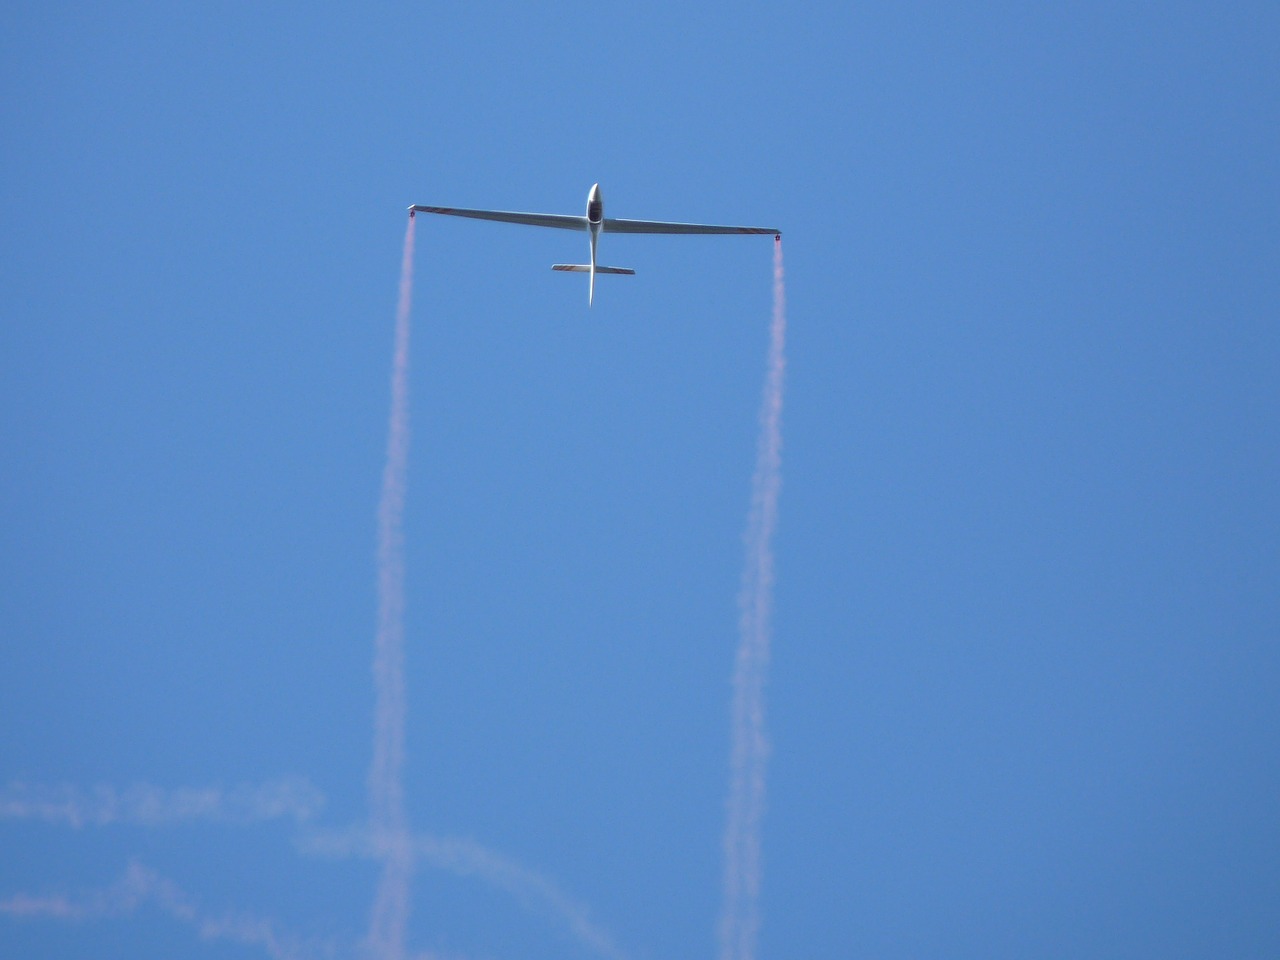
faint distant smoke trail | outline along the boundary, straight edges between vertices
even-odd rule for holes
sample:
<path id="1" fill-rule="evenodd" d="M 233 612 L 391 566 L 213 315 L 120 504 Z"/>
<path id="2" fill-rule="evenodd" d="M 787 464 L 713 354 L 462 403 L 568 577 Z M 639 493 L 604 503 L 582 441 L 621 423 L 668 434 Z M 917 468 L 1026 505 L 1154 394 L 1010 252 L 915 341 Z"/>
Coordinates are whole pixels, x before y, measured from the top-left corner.
<path id="1" fill-rule="evenodd" d="M 459 875 L 476 877 L 512 895 L 526 908 L 560 921 L 580 944 L 606 960 L 625 960 L 626 955 L 615 945 L 611 936 L 591 919 L 587 906 L 565 893 L 550 879 L 466 838 L 433 836 L 420 834 L 414 837 L 413 846 L 416 861 L 454 872 Z M 316 832 L 301 839 L 300 847 L 304 852 L 325 857 L 380 856 L 366 830 Z"/>
<path id="2" fill-rule="evenodd" d="M 765 732 L 763 696 L 769 657 L 774 567 L 772 540 L 776 524 L 780 483 L 781 417 L 785 363 L 785 294 L 781 239 L 776 237 L 774 256 L 773 309 L 767 371 L 760 414 L 760 429 L 750 511 L 745 538 L 745 561 L 740 598 L 740 636 L 733 677 L 731 775 L 725 838 L 724 903 L 720 926 L 720 960 L 754 960 L 759 924 L 758 904 L 761 881 L 761 826 L 764 810 L 768 745 Z"/>
<path id="3" fill-rule="evenodd" d="M 305 956 L 334 956 L 333 944 L 318 942 L 306 944 L 280 933 L 273 922 L 265 918 L 231 914 L 217 916 L 200 909 L 196 902 L 173 883 L 142 864 L 133 861 L 121 878 L 109 887 L 74 898 L 65 894 L 39 895 L 18 894 L 0 901 L 0 914 L 28 920 L 44 919 L 72 923 L 132 915 L 147 904 L 152 904 L 171 917 L 194 927 L 202 939 L 210 941 L 224 940 L 243 945 L 261 947 L 274 960 L 299 960 Z"/>
<path id="4" fill-rule="evenodd" d="M 242 784 L 229 790 L 214 786 L 165 789 L 141 782 L 122 789 L 105 783 L 86 789 L 66 784 L 47 786 L 15 782 L 0 791 L 0 819 L 35 819 L 80 828 L 86 825 L 137 824 L 154 826 L 199 820 L 238 823 L 249 823 L 290 816 L 300 823 L 312 817 L 323 806 L 324 796 L 308 782 L 299 778 L 285 778 L 260 784 Z"/>
<path id="5" fill-rule="evenodd" d="M 402 780 L 405 720 L 404 641 L 404 550 L 403 519 L 409 439 L 408 370 L 415 220 L 411 214 L 405 234 L 395 331 L 388 444 L 378 516 L 378 622 L 373 669 L 375 692 L 375 725 L 372 768 L 369 777 L 372 832 L 384 865 L 370 921 L 369 944 L 373 955 L 384 960 L 403 959 L 413 853 L 404 806 Z"/>

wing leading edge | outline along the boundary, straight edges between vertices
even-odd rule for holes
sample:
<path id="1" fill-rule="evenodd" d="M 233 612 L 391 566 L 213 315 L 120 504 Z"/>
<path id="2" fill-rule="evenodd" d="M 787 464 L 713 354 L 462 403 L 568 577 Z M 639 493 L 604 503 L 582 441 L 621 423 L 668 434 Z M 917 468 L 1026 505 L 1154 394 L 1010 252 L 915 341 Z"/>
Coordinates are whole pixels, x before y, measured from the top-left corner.
<path id="1" fill-rule="evenodd" d="M 770 234 L 779 235 L 779 231 L 773 228 L 698 224 L 604 218 L 602 225 L 603 232 L 610 233 L 654 234 L 740 234 L 763 235 Z"/>
<path id="2" fill-rule="evenodd" d="M 410 212 L 421 212 L 527 225 L 584 231 L 588 230 L 588 220 L 581 216 L 558 215 L 444 207 L 420 205 L 414 205 L 410 207 Z"/>
<path id="3" fill-rule="evenodd" d="M 775 228 L 604 218 L 601 225 L 603 232 L 625 234 L 686 234 L 721 235 L 736 234 L 759 235 L 780 234 Z M 410 207 L 411 211 L 545 227 L 583 231 L 590 229 L 590 224 L 586 217 L 576 216 L 416 205 Z"/>

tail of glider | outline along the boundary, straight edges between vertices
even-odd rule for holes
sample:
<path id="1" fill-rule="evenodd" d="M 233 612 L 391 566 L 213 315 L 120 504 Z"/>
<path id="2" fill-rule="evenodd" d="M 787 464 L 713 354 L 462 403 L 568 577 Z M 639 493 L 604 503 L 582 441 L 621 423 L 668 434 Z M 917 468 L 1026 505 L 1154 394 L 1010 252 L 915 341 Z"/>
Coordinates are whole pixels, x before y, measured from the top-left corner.
<path id="1" fill-rule="evenodd" d="M 553 264 L 552 269 L 556 271 L 567 272 L 586 273 L 590 274 L 589 293 L 589 306 L 593 300 L 595 274 L 635 275 L 634 269 L 629 268 L 595 265 L 593 269 L 592 264 Z"/>

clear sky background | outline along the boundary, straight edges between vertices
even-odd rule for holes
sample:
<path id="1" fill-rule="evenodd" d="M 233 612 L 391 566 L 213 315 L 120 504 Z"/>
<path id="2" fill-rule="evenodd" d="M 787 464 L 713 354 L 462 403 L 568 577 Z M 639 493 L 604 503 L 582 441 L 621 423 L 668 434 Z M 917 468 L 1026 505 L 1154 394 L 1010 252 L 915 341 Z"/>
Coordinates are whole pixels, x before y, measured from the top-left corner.
<path id="1" fill-rule="evenodd" d="M 306 956 L 354 956 L 367 929 L 378 864 L 316 852 L 315 838 L 364 823 L 372 739 L 375 515 L 386 439 L 392 326 L 406 207 L 413 202 L 579 214 L 599 180 L 609 216 L 775 225 L 784 230 L 789 330 L 774 646 L 767 702 L 771 741 L 760 957 L 1267 957 L 1280 952 L 1280 445 L 1280 136 L 1280 13 L 1274 3 L 1078 3 L 1062 10 L 999 3 L 532 5 L 64 4 L 18 0 L 0 32 L 0 643 L 0 900 L 61 897 L 83 920 L 0 915 L 0 955 L 261 958 L 270 946 L 202 932 L 157 891 L 177 889 L 198 916 L 267 922 Z M 586 257 L 583 235 L 424 217 L 418 220 L 407 517 L 408 817 L 423 835 L 464 838 L 556 885 L 633 960 L 713 957 L 718 916 L 736 604 L 769 320 L 772 242 L 766 237 L 604 237 L 601 262 L 637 268 L 637 277 L 602 277 L 588 312 L 585 279 L 547 269 Z M 598 958 L 545 899 L 424 863 L 414 877 L 410 945 L 443 958 Z M 103 797 L 204 787 L 242 797 L 235 811 L 159 824 L 136 804 L 77 828 L 18 811 L 34 797 Z M 307 817 L 254 818 L 241 790 L 272 791 L 284 777 L 324 805 Z"/>

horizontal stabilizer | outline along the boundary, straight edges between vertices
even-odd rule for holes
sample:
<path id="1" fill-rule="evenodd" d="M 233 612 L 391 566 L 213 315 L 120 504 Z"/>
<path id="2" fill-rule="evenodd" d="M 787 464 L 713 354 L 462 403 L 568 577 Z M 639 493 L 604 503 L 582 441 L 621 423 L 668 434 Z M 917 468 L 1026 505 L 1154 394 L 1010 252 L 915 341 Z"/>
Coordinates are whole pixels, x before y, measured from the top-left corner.
<path id="1" fill-rule="evenodd" d="M 597 274 L 634 275 L 635 269 L 597 265 L 595 269 Z M 558 271 L 588 273 L 592 270 L 590 265 L 576 264 L 553 264 L 552 269 Z"/>

